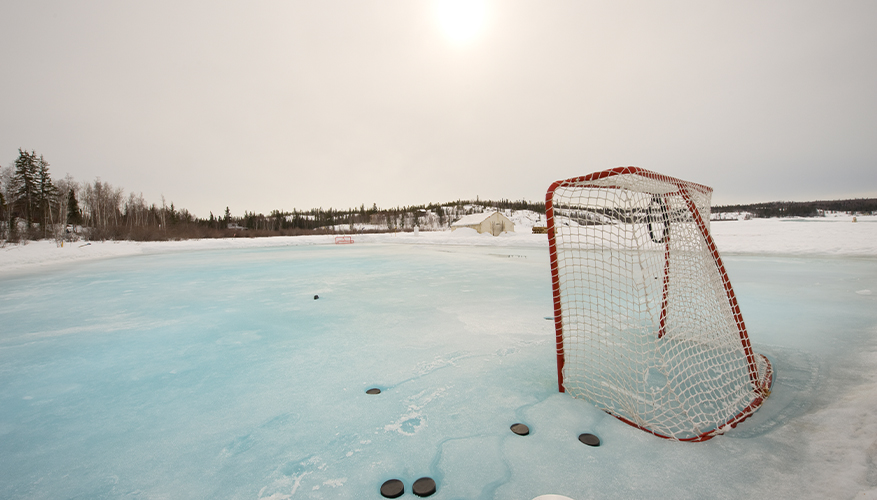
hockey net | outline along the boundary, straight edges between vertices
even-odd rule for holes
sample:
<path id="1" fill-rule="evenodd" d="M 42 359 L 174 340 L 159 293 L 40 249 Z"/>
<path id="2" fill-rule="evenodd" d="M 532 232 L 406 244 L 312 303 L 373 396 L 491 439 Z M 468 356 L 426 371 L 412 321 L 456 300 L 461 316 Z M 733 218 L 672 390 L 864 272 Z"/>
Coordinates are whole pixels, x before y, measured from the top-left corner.
<path id="1" fill-rule="evenodd" d="M 661 437 L 687 441 L 703 441 L 730 429 L 756 411 L 768 395 L 774 375 L 768 358 L 753 352 L 734 292 L 709 230 L 711 188 L 633 167 L 618 168 L 557 182 L 549 188 L 546 199 L 557 338 L 558 389 L 587 400 L 625 422 Z"/>

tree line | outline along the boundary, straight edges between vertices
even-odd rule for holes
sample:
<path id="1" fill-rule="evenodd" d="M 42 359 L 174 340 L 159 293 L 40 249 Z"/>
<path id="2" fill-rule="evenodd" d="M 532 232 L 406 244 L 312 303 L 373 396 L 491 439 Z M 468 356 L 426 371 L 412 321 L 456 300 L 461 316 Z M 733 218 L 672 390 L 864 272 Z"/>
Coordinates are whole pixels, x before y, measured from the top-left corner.
<path id="1" fill-rule="evenodd" d="M 218 216 L 211 211 L 208 218 L 198 218 L 184 208 L 175 207 L 173 201 L 168 205 L 162 195 L 161 204 L 148 203 L 142 194 L 129 193 L 126 197 L 123 189 L 97 179 L 92 182 L 78 182 L 68 175 L 58 181 L 52 178 L 47 160 L 37 152 L 19 149 L 17 159 L 0 170 L 0 241 L 13 243 L 22 241 L 53 238 L 57 242 L 76 240 L 124 240 L 147 241 L 222 237 L 321 234 L 356 231 L 363 232 L 412 231 L 415 227 L 429 230 L 446 228 L 463 216 L 491 208 L 503 210 L 528 210 L 545 214 L 545 203 L 517 200 L 465 200 L 381 209 L 376 204 L 343 210 L 318 208 L 307 210 L 273 210 L 267 215 L 245 211 L 243 216 L 233 216 L 228 207 Z"/>
<path id="2" fill-rule="evenodd" d="M 124 240 L 147 241 L 183 239 L 341 233 L 352 232 L 380 232 L 445 229 L 465 215 L 486 210 L 528 210 L 541 214 L 545 214 L 545 203 L 522 200 L 462 200 L 422 205 L 402 206 L 386 209 L 377 206 L 342 209 L 326 208 L 287 211 L 275 209 L 267 215 L 246 211 L 240 216 L 233 216 L 228 207 L 218 216 L 211 211 L 208 218 L 200 218 L 162 198 L 160 204 L 148 203 L 142 194 L 129 193 L 126 197 L 123 189 L 97 179 L 92 182 L 78 182 L 69 175 L 57 180 L 53 179 L 46 158 L 34 151 L 19 149 L 17 158 L 11 164 L 0 168 L 0 239 L 1 243 L 52 238 L 59 242 L 66 240 Z M 715 206 L 713 213 L 748 211 L 759 217 L 815 217 L 822 211 L 877 213 L 877 198 L 825 201 L 797 202 L 782 201 L 752 204 Z"/>
<path id="3" fill-rule="evenodd" d="M 147 204 L 142 195 L 129 194 L 126 198 L 122 189 L 97 179 L 91 183 L 79 183 L 68 175 L 59 180 L 53 180 L 49 170 L 50 163 L 36 152 L 19 149 L 19 155 L 13 163 L 0 169 L 0 240 L 7 242 L 52 238 L 58 241 L 77 239 L 155 239 L 149 236 L 157 230 L 165 228 L 163 240 L 169 238 L 170 221 L 186 224 L 196 220 L 187 210 L 176 210 L 172 203 L 169 208 L 162 199 L 162 206 Z"/>
<path id="4" fill-rule="evenodd" d="M 712 206 L 712 213 L 735 212 L 749 212 L 760 218 L 779 217 L 816 217 L 822 212 L 828 211 L 856 213 L 870 213 L 877 212 L 877 198 L 864 198 L 860 199 L 828 200 L 798 202 L 777 201 L 753 204 Z"/>

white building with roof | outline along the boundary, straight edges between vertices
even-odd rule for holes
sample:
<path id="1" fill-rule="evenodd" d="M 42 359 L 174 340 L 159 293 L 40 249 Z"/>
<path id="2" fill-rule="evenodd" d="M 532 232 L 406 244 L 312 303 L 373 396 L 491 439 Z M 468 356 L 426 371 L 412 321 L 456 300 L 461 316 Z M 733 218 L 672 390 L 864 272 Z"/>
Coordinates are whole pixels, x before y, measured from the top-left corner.
<path id="1" fill-rule="evenodd" d="M 451 229 L 455 230 L 462 227 L 474 229 L 479 233 L 485 233 L 497 236 L 503 232 L 514 232 L 514 224 L 509 219 L 499 212 L 495 211 L 468 215 L 455 222 L 451 225 Z"/>

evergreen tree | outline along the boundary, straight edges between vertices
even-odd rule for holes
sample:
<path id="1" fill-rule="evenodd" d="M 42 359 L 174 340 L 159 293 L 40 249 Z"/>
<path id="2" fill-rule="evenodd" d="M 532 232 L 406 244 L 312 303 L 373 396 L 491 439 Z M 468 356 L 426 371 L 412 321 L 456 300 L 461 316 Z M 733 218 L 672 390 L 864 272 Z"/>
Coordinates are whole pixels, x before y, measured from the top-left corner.
<path id="1" fill-rule="evenodd" d="M 32 226 L 35 218 L 38 198 L 37 191 L 37 180 L 38 168 L 34 152 L 29 152 L 19 149 L 19 156 L 15 162 L 15 172 L 13 177 L 16 206 L 20 214 L 23 214 L 28 228 Z"/>
<path id="2" fill-rule="evenodd" d="M 54 223 L 52 215 L 53 205 L 57 205 L 58 190 L 53 183 L 48 169 L 49 165 L 41 155 L 36 161 L 37 198 L 36 203 L 39 214 L 39 219 L 45 236 L 49 225 Z"/>
<path id="3" fill-rule="evenodd" d="M 67 215 L 67 220 L 69 224 L 78 225 L 82 225 L 82 216 L 74 190 L 70 189 L 68 192 Z"/>
<path id="4" fill-rule="evenodd" d="M 273 219 L 272 224 L 272 229 L 278 230 L 282 230 L 284 225 L 285 219 L 282 211 L 276 209 L 271 212 L 270 217 Z"/>

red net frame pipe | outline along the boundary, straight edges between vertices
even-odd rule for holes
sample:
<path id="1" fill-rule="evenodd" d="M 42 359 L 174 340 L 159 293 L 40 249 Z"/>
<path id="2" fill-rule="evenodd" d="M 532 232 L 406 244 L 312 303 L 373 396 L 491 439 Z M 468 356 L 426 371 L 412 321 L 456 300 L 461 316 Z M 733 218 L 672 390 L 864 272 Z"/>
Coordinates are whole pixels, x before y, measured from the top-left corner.
<path id="1" fill-rule="evenodd" d="M 712 194 L 712 188 L 699 184 L 668 176 L 637 167 L 629 166 L 614 168 L 582 176 L 556 181 L 550 185 L 545 197 L 553 294 L 557 371 L 559 392 L 565 392 L 563 381 L 563 370 L 565 362 L 563 340 L 563 324 L 560 283 L 555 224 L 554 203 L 554 194 L 557 189 L 563 187 L 594 187 L 607 188 L 606 184 L 590 184 L 594 181 L 625 174 L 635 174 L 643 177 L 668 183 L 676 187 L 683 198 L 695 221 L 701 235 L 706 243 L 721 277 L 724 290 L 730 305 L 749 368 L 750 378 L 756 390 L 764 394 L 769 393 L 773 375 L 763 382 L 759 382 L 755 358 L 738 303 L 723 263 L 713 240 L 699 211 L 691 198 L 689 190 L 693 189 L 705 194 Z M 659 335 L 663 335 L 665 325 L 666 295 L 669 259 L 665 256 L 664 296 L 662 302 L 662 321 Z"/>

